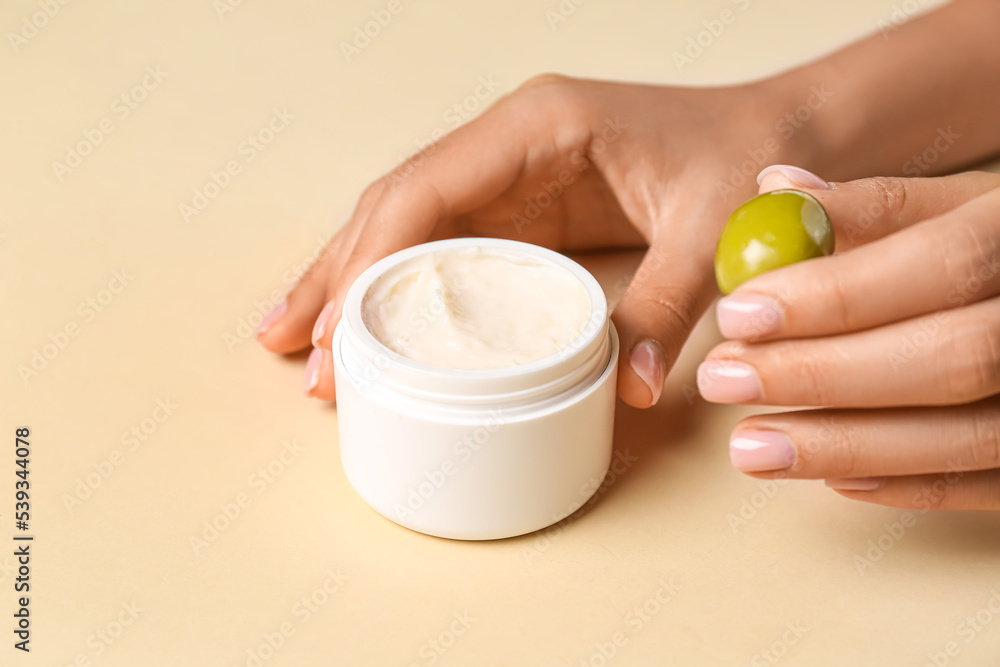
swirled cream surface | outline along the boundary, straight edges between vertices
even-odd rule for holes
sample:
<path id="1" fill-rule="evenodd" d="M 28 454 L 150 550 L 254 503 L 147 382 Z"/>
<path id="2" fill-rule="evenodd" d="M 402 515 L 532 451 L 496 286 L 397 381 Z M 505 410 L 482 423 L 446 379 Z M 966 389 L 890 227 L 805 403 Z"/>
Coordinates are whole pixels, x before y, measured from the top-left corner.
<path id="1" fill-rule="evenodd" d="M 590 295 L 582 283 L 567 269 L 527 256 L 475 246 L 445 249 L 414 257 L 388 270 L 369 287 L 362 306 L 363 319 L 370 332 L 387 347 L 408 358 L 435 366 L 458 369 L 494 369 L 530 363 L 561 351 L 583 332 L 591 315 Z"/>

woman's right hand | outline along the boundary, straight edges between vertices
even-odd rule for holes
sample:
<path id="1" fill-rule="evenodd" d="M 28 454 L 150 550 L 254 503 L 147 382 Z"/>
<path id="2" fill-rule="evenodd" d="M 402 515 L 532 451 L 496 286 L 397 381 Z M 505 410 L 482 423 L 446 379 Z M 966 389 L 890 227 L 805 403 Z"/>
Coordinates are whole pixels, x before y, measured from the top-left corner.
<path id="1" fill-rule="evenodd" d="M 838 254 L 782 267 L 747 280 L 717 304 L 720 331 L 731 340 L 712 349 L 697 375 L 702 396 L 713 402 L 776 405 L 809 409 L 751 416 L 737 424 L 730 441 L 731 460 L 736 467 L 755 476 L 820 479 L 850 498 L 904 508 L 1000 509 L 1000 258 L 1000 174 L 969 172 L 938 178 L 870 178 L 815 187 L 818 177 L 800 183 L 801 171 L 770 170 L 761 181 L 761 192 L 803 187 L 828 210 L 837 238 Z"/>
<path id="2" fill-rule="evenodd" d="M 712 268 L 716 243 L 727 214 L 757 190 L 751 177 L 731 184 L 725 180 L 754 154 L 766 153 L 768 161 L 809 161 L 789 143 L 776 139 L 774 124 L 785 113 L 773 107 L 778 100 L 754 87 L 691 89 L 591 81 L 548 75 L 532 79 L 476 118 L 367 187 L 352 216 L 283 303 L 260 325 L 259 340 L 270 350 L 283 354 L 316 345 L 307 366 L 306 391 L 317 398 L 334 399 L 331 339 L 348 287 L 363 270 L 390 253 L 430 240 L 458 236 L 489 236 L 520 240 L 563 251 L 648 245 L 648 252 L 612 315 L 621 339 L 618 391 L 623 400 L 636 407 L 647 407 L 657 402 L 666 376 L 694 324 L 717 295 Z"/>

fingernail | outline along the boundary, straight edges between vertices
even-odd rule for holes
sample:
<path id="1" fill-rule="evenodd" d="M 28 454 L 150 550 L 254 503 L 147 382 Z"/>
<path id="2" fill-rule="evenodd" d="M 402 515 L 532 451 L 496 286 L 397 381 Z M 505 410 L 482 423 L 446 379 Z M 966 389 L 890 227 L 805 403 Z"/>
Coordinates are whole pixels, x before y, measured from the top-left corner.
<path id="1" fill-rule="evenodd" d="M 256 329 L 256 334 L 259 335 L 265 333 L 270 326 L 279 319 L 280 319 L 287 309 L 287 303 L 283 300 L 274 307 L 263 319 L 258 325 Z"/>
<path id="2" fill-rule="evenodd" d="M 666 363 L 660 344 L 651 340 L 642 340 L 634 346 L 630 354 L 630 364 L 634 372 L 640 377 L 650 390 L 652 395 L 651 405 L 655 405 L 659 400 L 663 387 Z"/>
<path id="3" fill-rule="evenodd" d="M 312 343 L 317 346 L 319 341 L 323 336 L 329 320 L 335 306 L 335 301 L 331 300 L 322 309 L 316 320 L 312 334 Z"/>
<path id="4" fill-rule="evenodd" d="M 719 300 L 716 311 L 718 326 L 723 336 L 732 339 L 753 339 L 774 333 L 779 329 L 783 319 L 783 313 L 778 303 L 768 297 L 756 295 L 725 296 Z"/>
<path id="5" fill-rule="evenodd" d="M 730 459 L 733 466 L 743 472 L 781 470 L 791 467 L 795 463 L 796 451 L 791 441 L 785 434 L 775 431 L 753 430 L 734 432 L 730 440 Z"/>
<path id="6" fill-rule="evenodd" d="M 882 487 L 885 481 L 885 477 L 869 477 L 867 478 L 849 478 L 829 479 L 825 480 L 826 486 L 838 490 L 863 491 L 873 491 Z"/>
<path id="7" fill-rule="evenodd" d="M 320 368 L 322 359 L 322 350 L 318 348 L 314 348 L 310 354 L 306 366 L 304 383 L 303 388 L 306 393 L 310 392 L 318 385 Z"/>
<path id="8" fill-rule="evenodd" d="M 760 398 L 762 393 L 759 377 L 755 369 L 750 365 L 740 362 L 724 360 L 709 360 L 700 364 L 697 374 L 697 384 L 702 397 L 709 401 L 721 403 L 739 403 L 752 401 Z"/>
<path id="9" fill-rule="evenodd" d="M 757 185 L 763 185 L 764 178 L 773 174 L 768 189 L 778 189 L 785 187 L 815 189 L 830 189 L 830 184 L 815 174 L 804 169 L 789 165 L 771 165 L 763 169 L 757 176 Z M 771 183 L 779 187 L 770 188 Z"/>

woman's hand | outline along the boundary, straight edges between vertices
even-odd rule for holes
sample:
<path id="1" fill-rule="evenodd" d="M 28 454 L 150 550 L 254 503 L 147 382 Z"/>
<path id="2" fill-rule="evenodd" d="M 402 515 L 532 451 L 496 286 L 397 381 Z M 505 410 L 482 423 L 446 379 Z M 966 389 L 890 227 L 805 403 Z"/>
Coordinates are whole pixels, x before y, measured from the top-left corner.
<path id="1" fill-rule="evenodd" d="M 707 401 L 795 406 L 821 406 L 825 409 L 755 416 L 742 421 L 733 432 L 729 448 L 734 467 L 754 475 L 820 479 L 847 497 L 898 507 L 976 509 L 1000 508 L 1000 175 L 978 172 L 928 179 L 875 178 L 817 187 L 815 179 L 805 182 L 800 169 L 765 169 L 761 192 L 790 187 L 810 192 L 828 209 L 837 235 L 838 254 L 778 269 L 745 282 L 717 305 L 720 330 L 730 341 L 717 346 L 698 370 L 698 385 Z"/>
<path id="2" fill-rule="evenodd" d="M 727 213 L 754 193 L 752 177 L 736 185 L 726 180 L 748 160 L 748 149 L 763 152 L 771 159 L 790 157 L 792 144 L 775 138 L 774 123 L 786 113 L 781 96 L 751 87 L 687 89 L 578 80 L 550 75 L 533 79 L 483 114 L 372 184 L 363 194 L 354 213 L 304 278 L 262 325 L 258 338 L 271 351 L 285 353 L 316 345 L 307 367 L 306 390 L 315 397 L 334 398 L 331 339 L 347 289 L 363 270 L 386 255 L 421 242 L 453 236 L 485 236 L 511 238 L 566 251 L 648 245 L 650 250 L 613 314 L 622 342 L 618 388 L 622 399 L 643 408 L 657 402 L 665 376 L 696 321 L 717 295 L 711 271 L 715 244 Z"/>
<path id="3" fill-rule="evenodd" d="M 306 389 L 313 397 L 334 398 L 331 338 L 347 288 L 361 271 L 379 259 L 406 246 L 446 236 L 483 235 L 520 239 L 563 250 L 647 244 L 650 250 L 612 315 L 622 339 L 618 386 L 620 396 L 631 405 L 645 408 L 658 400 L 664 378 L 695 321 L 717 294 L 711 271 L 715 243 L 727 214 L 754 193 L 744 174 L 762 163 L 792 162 L 843 179 L 871 173 L 947 171 L 1000 149 L 1000 124 L 993 122 L 999 96 L 1000 46 L 995 31 L 1000 5 L 993 0 L 960 0 L 894 28 L 891 41 L 878 33 L 820 60 L 760 82 L 737 87 L 691 89 L 596 82 L 549 75 L 533 79 L 474 120 L 372 184 L 363 194 L 353 215 L 297 287 L 261 324 L 258 338 L 270 350 L 286 354 L 316 344 L 307 366 Z M 944 127 L 964 139 L 937 148 L 931 161 L 921 158 Z"/>

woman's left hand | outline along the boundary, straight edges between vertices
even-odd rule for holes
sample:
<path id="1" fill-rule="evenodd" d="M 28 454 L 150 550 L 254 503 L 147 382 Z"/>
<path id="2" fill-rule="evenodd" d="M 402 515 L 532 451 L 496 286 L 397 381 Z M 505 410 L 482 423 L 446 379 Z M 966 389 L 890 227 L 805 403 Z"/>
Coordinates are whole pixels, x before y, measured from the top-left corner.
<path id="1" fill-rule="evenodd" d="M 703 397 L 713 402 L 824 407 L 820 409 L 754 416 L 739 422 L 730 439 L 732 465 L 756 476 L 819 479 L 849 498 L 893 506 L 926 509 L 1000 509 L 1000 175 L 974 172 L 941 178 L 859 180 L 818 189 L 794 169 L 767 169 L 760 192 L 784 188 L 801 189 L 818 198 L 830 214 L 837 237 L 838 254 L 785 267 L 749 280 L 718 303 L 719 327 L 729 341 L 717 346 L 698 370 L 698 385 Z"/>

